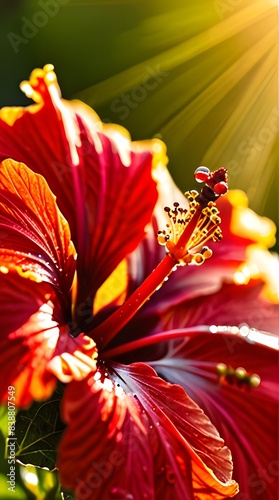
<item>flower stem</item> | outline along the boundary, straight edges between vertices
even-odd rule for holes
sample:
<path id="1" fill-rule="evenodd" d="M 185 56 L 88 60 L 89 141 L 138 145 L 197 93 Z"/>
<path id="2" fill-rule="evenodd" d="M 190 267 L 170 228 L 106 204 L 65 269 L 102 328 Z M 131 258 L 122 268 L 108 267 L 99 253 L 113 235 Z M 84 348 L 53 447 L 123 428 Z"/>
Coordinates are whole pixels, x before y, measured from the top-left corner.
<path id="1" fill-rule="evenodd" d="M 161 286 L 165 279 L 171 273 L 173 268 L 177 265 L 177 261 L 168 253 L 164 258 L 152 272 L 123 304 L 123 305 L 103 322 L 91 331 L 91 335 L 98 346 L 98 350 L 103 350 L 116 335 L 129 321 L 155 291 Z"/>
<path id="2" fill-rule="evenodd" d="M 173 255 L 169 253 L 164 258 L 131 296 L 126 301 L 123 305 L 102 323 L 92 330 L 90 333 L 97 345 L 99 350 L 102 351 L 128 322 L 143 305 L 153 294 L 157 289 L 161 287 L 165 279 L 170 275 L 172 271 L 179 263 L 177 259 Z M 201 208 L 199 207 L 175 245 L 175 249 L 179 250 L 185 247 L 195 228 L 199 219 L 201 212 Z"/>
<path id="3" fill-rule="evenodd" d="M 210 333 L 209 327 L 204 325 L 199 325 L 194 328 L 192 327 L 180 329 L 176 329 L 163 332 L 139 339 L 130 342 L 110 349 L 102 353 L 102 359 L 111 359 L 131 351 L 158 343 L 175 339 L 189 337 L 197 335 L 199 333 Z"/>

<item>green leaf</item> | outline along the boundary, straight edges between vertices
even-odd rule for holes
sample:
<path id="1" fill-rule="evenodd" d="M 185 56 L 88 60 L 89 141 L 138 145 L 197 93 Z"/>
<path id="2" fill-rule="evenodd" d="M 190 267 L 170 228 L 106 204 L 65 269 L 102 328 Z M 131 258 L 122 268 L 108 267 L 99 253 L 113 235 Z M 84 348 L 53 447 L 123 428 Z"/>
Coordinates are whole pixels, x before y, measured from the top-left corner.
<path id="1" fill-rule="evenodd" d="M 7 440 L 6 450 L 9 444 L 15 442 L 16 454 L 16 459 L 25 464 L 30 464 L 39 467 L 54 470 L 56 465 L 56 450 L 65 427 L 60 418 L 60 412 L 61 392 L 55 392 L 50 400 L 46 402 L 34 403 L 30 409 L 26 410 L 22 410 L 18 412 L 16 420 L 16 428 L 15 432 L 16 440 Z"/>

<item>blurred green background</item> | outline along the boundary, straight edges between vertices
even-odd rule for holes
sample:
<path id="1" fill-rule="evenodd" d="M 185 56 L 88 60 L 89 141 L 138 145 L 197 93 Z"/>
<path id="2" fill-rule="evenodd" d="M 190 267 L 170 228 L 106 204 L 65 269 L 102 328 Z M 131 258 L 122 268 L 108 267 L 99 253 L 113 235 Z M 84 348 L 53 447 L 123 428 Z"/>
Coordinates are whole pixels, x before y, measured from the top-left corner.
<path id="1" fill-rule="evenodd" d="M 166 142 L 170 161 L 169 168 L 180 188 L 185 190 L 193 185 L 192 172 L 201 163 L 209 167 L 226 166 L 229 170 L 230 187 L 244 189 L 248 195 L 252 209 L 277 221 L 278 180 L 276 176 L 278 152 L 277 59 L 277 0 L 272 0 L 136 0 L 1 0 L 0 43 L 1 76 L 0 85 L 0 106 L 29 103 L 18 88 L 19 81 L 28 78 L 32 69 L 50 62 L 54 64 L 64 97 L 82 99 L 95 109 L 103 120 L 118 123 L 129 129 L 134 140 L 158 136 Z"/>
<path id="2" fill-rule="evenodd" d="M 210 168 L 224 166 L 228 168 L 230 188 L 241 188 L 247 193 L 251 207 L 260 214 L 278 221 L 278 68 L 277 58 L 278 8 L 276 0 L 92 0 L 0 0 L 0 105 L 26 105 L 31 102 L 20 92 L 18 84 L 28 78 L 32 69 L 53 62 L 64 97 L 81 99 L 93 107 L 104 121 L 118 123 L 128 129 L 135 140 L 157 136 L 167 144 L 170 170 L 176 182 L 182 190 L 194 187 L 193 172 L 197 166 L 205 164 Z M 21 482 L 16 499 L 34 498 L 23 491 L 25 485 Z"/>

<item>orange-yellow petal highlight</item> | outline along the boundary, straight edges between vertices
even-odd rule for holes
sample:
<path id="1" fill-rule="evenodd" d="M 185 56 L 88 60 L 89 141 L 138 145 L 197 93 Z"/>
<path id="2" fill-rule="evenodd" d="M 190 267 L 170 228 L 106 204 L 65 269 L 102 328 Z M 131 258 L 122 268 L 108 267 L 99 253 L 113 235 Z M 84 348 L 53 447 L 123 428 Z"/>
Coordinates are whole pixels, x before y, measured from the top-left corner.
<path id="1" fill-rule="evenodd" d="M 0 273 L 0 302 L 2 306 L 0 345 L 0 362 L 5 368 L 2 373 L 2 379 L 0 399 L 6 399 L 6 392 L 9 385 L 15 386 L 18 407 L 27 407 L 35 400 L 44 400 L 50 397 L 57 383 L 57 379 L 64 383 L 74 380 L 81 380 L 96 369 L 97 350 L 94 341 L 81 333 L 78 338 L 72 338 L 69 334 L 69 325 L 65 323 L 65 319 L 58 299 L 52 287 L 47 283 L 36 281 L 36 275 L 30 277 L 30 273 L 24 276 L 14 267 Z"/>
<path id="2" fill-rule="evenodd" d="M 56 203 L 56 199 L 44 178 L 40 175 L 36 174 L 24 164 L 7 158 L 0 165 L 0 223 L 1 231 L 0 256 L 0 264 L 9 269 L 15 269 L 20 276 L 27 277 L 37 282 L 45 281 L 50 283 L 64 293 L 65 302 L 71 289 L 76 263 L 76 252 L 72 242 L 69 225 L 60 211 Z"/>
<path id="3" fill-rule="evenodd" d="M 247 259 L 237 270 L 234 275 L 234 282 L 238 285 L 245 285 L 249 283 L 251 279 L 263 281 L 264 285 L 261 296 L 267 300 L 275 304 L 279 304 L 279 263 L 278 256 L 269 252 L 261 246 L 256 244 L 248 246 L 246 253 Z"/>
<path id="4" fill-rule="evenodd" d="M 126 297 L 127 287 L 127 263 L 124 259 L 117 267 L 113 272 L 101 286 L 98 290 L 95 297 L 93 310 L 93 314 L 96 315 L 98 311 L 109 304 L 113 303 L 117 306 L 121 305 L 125 301 Z"/>
<path id="5" fill-rule="evenodd" d="M 267 248 L 272 247 L 275 243 L 276 226 L 271 220 L 265 217 L 258 216 L 255 212 L 248 208 L 248 199 L 244 192 L 237 190 L 232 190 L 226 195 L 233 208 L 230 228 L 233 234 L 237 235 L 237 236 L 249 239 L 263 245 Z"/>
<path id="6" fill-rule="evenodd" d="M 96 371 L 97 352 L 95 343 L 92 339 L 82 334 L 78 337 L 74 339 L 69 336 L 68 330 L 66 339 L 67 347 L 65 350 L 65 339 L 60 337 L 58 341 L 57 346 L 52 358 L 47 365 L 47 369 L 51 372 L 63 383 L 68 383 L 73 380 L 80 381 L 87 377 L 88 374 Z"/>

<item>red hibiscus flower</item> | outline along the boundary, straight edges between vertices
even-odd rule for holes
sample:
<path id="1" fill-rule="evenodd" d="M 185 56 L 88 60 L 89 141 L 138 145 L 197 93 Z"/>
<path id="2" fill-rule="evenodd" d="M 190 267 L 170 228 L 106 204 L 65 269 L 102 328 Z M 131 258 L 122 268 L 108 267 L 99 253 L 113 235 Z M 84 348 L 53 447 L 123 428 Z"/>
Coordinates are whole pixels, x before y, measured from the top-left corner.
<path id="1" fill-rule="evenodd" d="M 256 279 L 246 262 L 246 251 L 259 238 L 240 232 L 222 247 L 225 254 L 212 257 L 209 271 L 204 273 L 190 264 L 201 264 L 213 252 L 204 244 L 220 238 L 218 210 L 214 202 L 226 189 L 224 168 L 211 175 L 205 168 L 197 171 L 197 178 L 207 182 L 200 195 L 189 193 L 189 204 L 178 192 L 171 209 L 167 207 L 168 227 L 156 227 L 168 175 L 163 166 L 164 146 L 158 140 L 133 144 L 124 128 L 102 124 L 93 111 L 81 103 L 62 101 L 52 65 L 48 65 L 42 70 L 35 70 L 21 88 L 37 103 L 27 108 L 3 108 L 0 114 L 0 227 L 1 233 L 0 262 L 1 300 L 3 328 L 1 334 L 2 359 L 5 374 L 1 386 L 3 398 L 10 384 L 16 385 L 19 405 L 28 406 L 33 399 L 48 398 L 57 379 L 67 384 L 62 404 L 62 416 L 68 424 L 59 448 L 58 466 L 62 484 L 75 491 L 78 499 L 118 498 L 135 499 L 218 499 L 232 497 L 237 493 L 237 485 L 232 479 L 231 455 L 216 429 L 229 441 L 237 460 L 237 475 L 242 484 L 245 476 L 249 486 L 241 494 L 258 495 L 260 486 L 265 492 L 274 491 L 274 463 L 272 442 L 264 441 L 264 424 L 275 419 L 275 350 L 261 345 L 257 340 L 250 344 L 251 332 L 245 338 L 235 323 L 248 321 L 252 300 L 273 319 L 270 300 L 261 296 L 263 285 L 269 280 L 258 272 Z M 107 296 L 107 279 L 133 250 L 128 260 L 128 276 L 120 276 L 120 288 Z M 241 282 L 241 273 L 246 279 L 247 307 L 243 308 L 237 285 L 231 284 L 232 277 Z M 229 199 L 219 203 L 227 224 L 235 211 Z M 166 245 L 168 253 L 162 260 L 154 240 L 158 228 L 160 242 Z M 262 466 L 270 476 L 255 487 L 256 474 Z M 152 299 L 148 299 L 177 265 L 178 270 Z M 255 409 L 258 418 L 253 435 L 248 414 Z M 222 307 L 224 293 L 232 305 L 226 316 Z M 157 197 L 157 191 L 160 195 L 145 239 L 145 227 L 150 222 Z M 211 304 L 208 314 L 203 316 L 202 302 Z M 258 415 L 262 402 L 267 407 L 263 417 Z M 176 278 L 179 285 L 171 292 L 171 282 Z M 150 277 L 150 265 L 159 265 Z M 236 302 L 243 312 L 236 316 Z M 123 292 L 128 298 L 122 306 Z M 230 238 L 232 229 L 224 228 Z M 218 325 L 228 325 L 221 332 Z M 184 286 L 189 272 L 189 285 Z M 251 326 L 263 328 L 256 322 Z M 141 311 L 132 318 L 146 301 Z"/>

